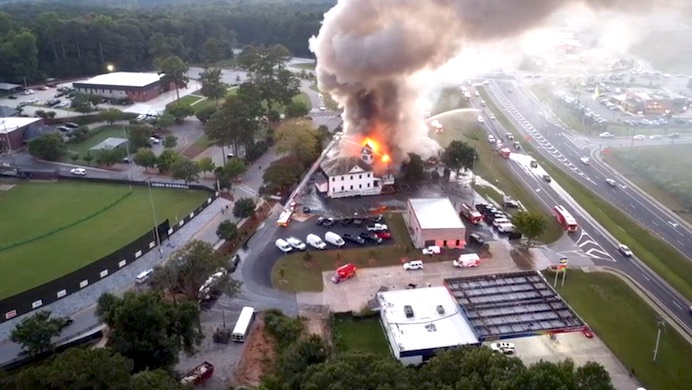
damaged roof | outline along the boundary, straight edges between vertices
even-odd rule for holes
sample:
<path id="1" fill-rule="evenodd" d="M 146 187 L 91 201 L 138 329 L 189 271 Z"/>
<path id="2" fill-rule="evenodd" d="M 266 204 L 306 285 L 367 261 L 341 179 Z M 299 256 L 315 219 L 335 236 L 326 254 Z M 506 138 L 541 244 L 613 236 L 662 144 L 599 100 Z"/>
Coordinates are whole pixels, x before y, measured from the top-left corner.
<path id="1" fill-rule="evenodd" d="M 351 172 L 355 166 L 364 172 L 368 172 L 372 171 L 372 167 L 366 163 L 359 157 L 337 157 L 323 162 L 320 167 L 325 174 L 330 177 L 335 176 L 345 175 Z"/>

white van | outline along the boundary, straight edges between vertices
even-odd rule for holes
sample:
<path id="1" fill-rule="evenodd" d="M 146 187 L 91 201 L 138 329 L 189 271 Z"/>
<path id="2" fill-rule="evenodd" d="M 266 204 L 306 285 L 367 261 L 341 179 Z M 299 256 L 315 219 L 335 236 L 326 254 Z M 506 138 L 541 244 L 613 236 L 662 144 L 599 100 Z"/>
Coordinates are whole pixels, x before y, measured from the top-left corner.
<path id="1" fill-rule="evenodd" d="M 277 239 L 275 243 L 276 247 L 282 251 L 282 252 L 287 253 L 291 252 L 293 248 L 289 245 L 289 243 L 282 239 Z"/>
<path id="2" fill-rule="evenodd" d="M 150 277 L 154 270 L 153 269 L 149 269 L 147 270 L 142 272 L 136 276 L 136 283 L 141 284 L 146 282 Z"/>
<path id="3" fill-rule="evenodd" d="M 341 247 L 346 244 L 342 237 L 337 234 L 333 232 L 330 231 L 325 234 L 325 241 L 337 247 Z"/>
<path id="4" fill-rule="evenodd" d="M 512 223 L 505 223 L 497 226 L 498 232 L 505 233 L 510 233 L 514 231 L 515 227 Z"/>
<path id="5" fill-rule="evenodd" d="M 314 234 L 309 234 L 306 239 L 307 244 L 313 247 L 318 249 L 323 250 L 327 247 L 326 243 L 318 236 Z"/>
<path id="6" fill-rule="evenodd" d="M 291 247 L 295 249 L 300 250 L 302 251 L 306 249 L 306 245 L 302 241 L 295 237 L 290 237 L 286 239 L 286 240 Z"/>
<path id="7" fill-rule="evenodd" d="M 492 226 L 498 227 L 505 224 L 511 223 L 511 222 L 508 218 L 504 217 L 501 217 L 494 219 L 492 223 L 494 225 Z"/>

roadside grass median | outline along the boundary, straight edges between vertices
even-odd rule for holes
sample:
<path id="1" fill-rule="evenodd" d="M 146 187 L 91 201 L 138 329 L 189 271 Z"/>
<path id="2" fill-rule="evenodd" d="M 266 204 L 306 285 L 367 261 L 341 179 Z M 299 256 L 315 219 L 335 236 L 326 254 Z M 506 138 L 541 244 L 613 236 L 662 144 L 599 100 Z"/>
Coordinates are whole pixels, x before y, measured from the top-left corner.
<path id="1" fill-rule="evenodd" d="M 548 244 L 556 241 L 561 238 L 564 233 L 561 227 L 552 217 L 546 208 L 515 176 L 508 166 L 508 162 L 497 153 L 493 145 L 487 141 L 487 135 L 482 129 L 477 121 L 477 111 L 473 109 L 468 109 L 463 111 L 439 114 L 436 118 L 440 121 L 444 129 L 442 133 L 430 135 L 444 148 L 452 141 L 458 140 L 468 143 L 477 151 L 478 157 L 474 168 L 475 174 L 483 180 L 476 180 L 475 190 L 481 195 L 492 199 L 502 205 L 502 194 L 492 187 L 498 188 L 505 194 L 521 202 L 528 212 L 544 215 L 547 223 L 546 231 L 537 241 Z M 446 106 L 450 111 L 457 108 Z M 482 181 L 488 182 L 489 186 Z"/>
<path id="2" fill-rule="evenodd" d="M 325 106 L 326 106 L 327 110 L 338 110 L 338 104 L 332 97 L 329 93 L 324 93 L 320 91 L 317 85 L 317 82 L 313 82 L 313 83 L 310 88 L 315 91 L 319 93 L 322 93 Z"/>
<path id="3" fill-rule="evenodd" d="M 690 370 L 690 358 L 692 354 L 692 346 L 673 328 L 669 326 L 661 333 L 657 362 L 653 363 L 653 354 L 657 333 L 657 313 L 626 283 L 616 275 L 598 272 L 588 273 L 576 269 L 567 271 L 565 285 L 557 288 L 560 294 L 579 315 L 584 319 L 594 332 L 620 360 L 627 369 L 634 370 L 634 375 L 647 389 L 688 389 L 692 383 L 692 370 Z"/>
<path id="4" fill-rule="evenodd" d="M 400 265 L 404 262 L 421 258 L 421 253 L 412 247 L 410 237 L 402 215 L 398 213 L 386 214 L 385 219 L 392 234 L 391 240 L 384 241 L 381 245 L 350 249 L 339 249 L 317 250 L 310 247 L 307 251 L 288 254 L 280 258 L 274 266 L 271 273 L 272 284 L 277 288 L 287 291 L 296 292 L 321 292 L 323 288 L 322 272 L 333 271 L 344 264 L 351 263 L 360 268 L 367 268 Z M 447 261 L 453 259 L 443 254 L 434 257 L 434 261 Z"/>
<path id="5" fill-rule="evenodd" d="M 595 192 L 590 190 L 542 156 L 533 145 L 527 142 L 522 142 L 524 148 L 550 175 L 557 182 L 601 225 L 621 243 L 627 245 L 636 256 L 667 282 L 688 300 L 692 300 L 692 263 L 673 247 L 621 211 Z M 502 125 L 519 139 L 523 139 L 523 135 L 518 131 L 514 125 L 492 100 L 485 89 L 480 89 L 481 94 Z"/>

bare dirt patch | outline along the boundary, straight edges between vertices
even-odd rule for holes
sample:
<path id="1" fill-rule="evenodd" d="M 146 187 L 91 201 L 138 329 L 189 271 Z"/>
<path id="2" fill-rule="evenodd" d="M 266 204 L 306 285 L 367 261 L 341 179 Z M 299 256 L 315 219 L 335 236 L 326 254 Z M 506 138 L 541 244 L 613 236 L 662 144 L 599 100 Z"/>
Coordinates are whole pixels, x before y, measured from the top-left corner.
<path id="1" fill-rule="evenodd" d="M 246 346 L 242 355 L 239 363 L 234 371 L 234 386 L 258 386 L 264 373 L 271 368 L 276 358 L 276 346 L 270 335 L 265 331 L 264 318 L 263 314 L 257 317 L 255 326 L 246 342 Z"/>
<path id="2" fill-rule="evenodd" d="M 327 342 L 331 341 L 331 331 L 328 323 L 329 313 L 329 307 L 325 306 L 313 306 L 301 309 L 300 314 L 305 320 L 305 333 L 308 335 L 317 335 Z"/>

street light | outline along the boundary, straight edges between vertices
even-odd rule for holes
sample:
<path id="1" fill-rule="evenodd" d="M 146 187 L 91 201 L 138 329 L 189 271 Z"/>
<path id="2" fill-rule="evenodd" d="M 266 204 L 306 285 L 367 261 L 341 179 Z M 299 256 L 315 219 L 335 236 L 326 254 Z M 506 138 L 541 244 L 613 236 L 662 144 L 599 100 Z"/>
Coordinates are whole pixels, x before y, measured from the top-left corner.
<path id="1" fill-rule="evenodd" d="M 147 182 L 148 189 L 150 201 L 151 206 L 154 225 L 154 230 L 156 242 L 159 249 L 158 249 L 160 256 L 163 257 L 161 246 L 161 240 L 160 235 L 158 229 L 158 225 L 155 206 L 151 186 L 151 179 L 148 179 Z"/>
<path id="2" fill-rule="evenodd" d="M 665 321 L 662 316 L 658 316 L 657 319 L 657 329 L 658 327 L 656 341 L 654 350 L 653 351 L 653 361 L 655 364 L 657 357 L 659 348 L 659 344 L 662 330 L 665 330 Z"/>
<path id="3" fill-rule="evenodd" d="M 110 64 L 108 64 L 106 68 L 108 72 L 113 72 L 115 69 L 114 65 Z"/>

